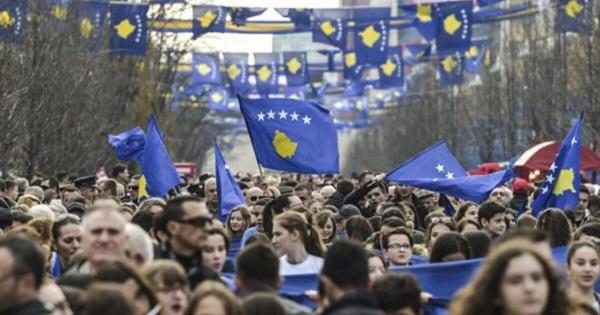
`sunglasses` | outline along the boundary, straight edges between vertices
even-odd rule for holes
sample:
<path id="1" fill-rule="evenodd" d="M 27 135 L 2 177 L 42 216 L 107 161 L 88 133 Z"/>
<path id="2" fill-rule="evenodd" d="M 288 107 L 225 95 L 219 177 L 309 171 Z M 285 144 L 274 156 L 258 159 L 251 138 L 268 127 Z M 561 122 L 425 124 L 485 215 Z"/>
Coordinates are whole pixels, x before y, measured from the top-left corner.
<path id="1" fill-rule="evenodd" d="M 250 196 L 250 201 L 254 202 L 258 201 L 261 197 L 262 196 Z"/>
<path id="2" fill-rule="evenodd" d="M 212 225 L 212 218 L 201 216 L 197 216 L 199 217 L 195 217 L 187 219 L 178 219 L 173 221 L 175 221 L 183 224 L 187 224 L 191 225 L 195 227 L 203 228 L 207 225 Z"/>

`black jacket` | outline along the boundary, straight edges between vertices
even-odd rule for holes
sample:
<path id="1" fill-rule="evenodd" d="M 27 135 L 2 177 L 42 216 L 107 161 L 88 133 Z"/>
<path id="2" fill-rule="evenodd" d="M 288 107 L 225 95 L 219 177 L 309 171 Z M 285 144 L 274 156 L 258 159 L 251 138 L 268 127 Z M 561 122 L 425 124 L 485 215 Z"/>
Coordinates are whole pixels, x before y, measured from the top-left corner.
<path id="1" fill-rule="evenodd" d="M 175 260 L 185 269 L 190 286 L 193 289 L 204 280 L 214 280 L 221 281 L 219 275 L 203 266 L 201 251 L 196 255 L 190 257 L 181 255 L 175 252 L 171 248 L 168 240 L 161 244 L 157 252 L 157 258 Z"/>
<path id="2" fill-rule="evenodd" d="M 353 315 L 357 314 L 366 315 L 385 315 L 382 311 L 377 308 L 376 301 L 368 291 L 364 290 L 360 290 L 358 291 L 349 293 L 326 308 L 321 315 Z"/>
<path id="3" fill-rule="evenodd" d="M 27 303 L 20 305 L 2 312 L 3 315 L 49 315 L 53 314 L 37 299 L 35 299 Z"/>

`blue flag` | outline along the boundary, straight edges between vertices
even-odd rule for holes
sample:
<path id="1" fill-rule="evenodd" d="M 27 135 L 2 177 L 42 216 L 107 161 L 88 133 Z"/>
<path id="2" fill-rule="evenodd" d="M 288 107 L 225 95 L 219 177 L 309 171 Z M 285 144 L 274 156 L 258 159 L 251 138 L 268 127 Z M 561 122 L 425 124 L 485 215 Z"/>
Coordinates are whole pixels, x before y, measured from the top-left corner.
<path id="1" fill-rule="evenodd" d="M 421 36 L 428 42 L 432 41 L 436 36 L 437 22 L 436 23 L 437 17 L 435 13 L 435 8 L 430 4 L 425 4 L 421 5 L 404 5 L 400 7 L 407 15 L 414 17 L 413 23 Z"/>
<path id="2" fill-rule="evenodd" d="M 593 10 L 593 0 L 559 0 L 558 6 L 556 10 L 555 25 L 555 32 L 568 32 L 579 33 L 588 35 L 591 34 L 594 19 Z"/>
<path id="3" fill-rule="evenodd" d="M 228 8 L 219 6 L 206 6 L 193 6 L 193 14 L 192 31 L 193 35 L 192 38 L 197 38 L 209 32 L 224 32 L 227 13 Z"/>
<path id="4" fill-rule="evenodd" d="M 445 55 L 456 51 L 465 52 L 470 46 L 472 33 L 473 5 L 471 1 L 465 2 L 442 3 L 436 4 L 437 25 L 436 44 L 438 54 Z"/>
<path id="5" fill-rule="evenodd" d="M 110 24 L 110 31 L 109 42 L 112 55 L 134 55 L 143 56 L 146 54 L 147 42 L 147 17 L 148 5 L 129 4 L 117 3 L 110 3 L 109 7 L 111 19 Z"/>
<path id="6" fill-rule="evenodd" d="M 463 55 L 459 52 L 458 52 L 444 56 L 440 56 L 440 59 L 438 59 L 438 71 L 440 79 L 441 84 L 445 86 L 458 85 L 462 84 L 464 81 L 463 72 L 464 68 L 463 61 Z"/>
<path id="7" fill-rule="evenodd" d="M 339 48 L 345 51 L 346 47 L 347 35 L 348 31 L 347 26 L 347 19 L 350 18 L 351 11 L 346 9 L 315 9 L 313 16 L 314 17 L 312 29 L 313 42 L 325 43 Z"/>
<path id="8" fill-rule="evenodd" d="M 583 113 L 582 113 L 563 141 L 559 149 L 558 154 L 551 166 L 546 176 L 540 192 L 531 205 L 532 213 L 536 216 L 545 209 L 550 207 L 554 207 L 566 210 L 570 210 L 576 208 L 579 202 L 580 171 L 580 154 L 581 132 L 581 125 L 583 118 Z"/>
<path id="9" fill-rule="evenodd" d="M 267 8 L 260 8 L 238 7 L 230 7 L 229 11 L 231 18 L 233 24 L 238 25 L 245 25 L 247 19 L 262 14 Z"/>
<path id="10" fill-rule="evenodd" d="M 229 97 L 226 89 L 220 86 L 212 86 L 207 93 L 208 103 L 208 107 L 211 111 L 216 112 L 227 112 L 230 110 L 228 106 Z"/>
<path id="11" fill-rule="evenodd" d="M 48 12 L 51 16 L 57 20 L 62 21 L 66 21 L 68 13 L 69 6 L 71 1 L 69 0 L 50 0 L 48 4 Z M 42 2 L 37 2 L 40 3 Z"/>
<path id="12" fill-rule="evenodd" d="M 162 134 L 152 114 L 148 120 L 148 126 L 146 134 L 146 141 L 141 164 L 143 174 L 146 179 L 147 183 L 146 189 L 151 197 L 165 197 L 171 189 L 180 184 L 181 180 L 173 163 L 163 142 Z"/>
<path id="13" fill-rule="evenodd" d="M 339 173 L 339 158 L 336 128 L 328 111 L 318 105 L 305 101 L 285 99 L 248 99 L 240 98 L 240 108 L 244 117 L 250 138 L 259 164 L 272 169 L 291 172 L 309 174 Z"/>
<path id="14" fill-rule="evenodd" d="M 307 52 L 284 52 L 283 55 L 285 72 L 287 80 L 287 84 L 291 86 L 295 86 L 307 84 L 309 81 L 308 71 L 307 56 Z"/>
<path id="15" fill-rule="evenodd" d="M 354 46 L 357 56 L 357 63 L 362 64 L 378 65 L 385 62 L 388 55 L 389 24 L 390 8 L 364 8 L 364 9 L 354 9 L 354 19 L 356 24 L 354 34 Z"/>
<path id="16" fill-rule="evenodd" d="M 278 75 L 279 54 L 275 53 L 255 53 L 255 67 L 256 87 L 258 92 L 261 96 L 266 97 L 270 94 L 274 94 L 279 92 Z"/>
<path id="17" fill-rule="evenodd" d="M 103 31 L 104 29 L 106 17 L 108 9 L 108 2 L 86 1 L 77 1 L 73 3 L 73 11 L 76 18 L 80 36 L 89 42 L 90 51 L 98 51 L 102 49 L 104 45 Z"/>
<path id="18" fill-rule="evenodd" d="M 0 1 L 0 41 L 20 44 L 23 42 L 25 29 L 27 25 L 28 5 L 28 0 L 13 0 L 11 1 Z"/>
<path id="19" fill-rule="evenodd" d="M 344 54 L 344 78 L 351 80 L 361 80 L 363 72 L 365 68 L 363 64 L 358 64 L 357 59 L 357 55 L 355 51 L 345 51 Z"/>
<path id="20" fill-rule="evenodd" d="M 504 0 L 477 0 L 478 5 L 479 7 L 483 7 L 491 5 L 502 2 Z"/>
<path id="21" fill-rule="evenodd" d="M 438 143 L 419 153 L 394 169 L 387 174 L 386 178 L 393 181 L 397 181 L 409 179 L 437 179 L 446 178 L 450 179 L 467 176 L 467 173 L 456 158 L 450 151 L 445 141 L 439 141 Z"/>
<path id="22" fill-rule="evenodd" d="M 314 9 L 300 8 L 284 8 L 275 10 L 283 16 L 290 18 L 290 19 L 294 24 L 296 30 L 309 30 L 311 26 L 311 16 Z"/>
<path id="23" fill-rule="evenodd" d="M 246 95 L 250 91 L 251 87 L 249 81 L 249 77 L 248 54 L 244 53 L 224 53 L 225 72 L 227 76 L 230 86 L 231 92 L 240 95 Z"/>
<path id="24" fill-rule="evenodd" d="M 124 161 L 131 160 L 141 164 L 146 141 L 146 137 L 143 130 L 139 127 L 136 127 L 132 129 L 117 135 L 108 134 L 108 142 L 113 148 L 118 158 Z"/>
<path id="25" fill-rule="evenodd" d="M 403 66 L 402 51 L 401 47 L 397 47 L 394 49 L 390 49 L 386 62 L 381 64 L 378 68 L 379 72 L 379 87 L 382 88 L 401 87 L 404 83 L 404 75 Z"/>
<path id="26" fill-rule="evenodd" d="M 464 70 L 469 73 L 474 75 L 480 74 L 482 66 L 484 61 L 484 57 L 488 48 L 489 42 L 486 40 L 480 40 L 476 41 L 473 41 L 470 47 L 464 54 Z"/>
<path id="27" fill-rule="evenodd" d="M 209 54 L 193 53 L 193 78 L 195 84 L 221 84 L 221 75 L 219 58 L 217 54 Z"/>
<path id="28" fill-rule="evenodd" d="M 215 165 L 217 185 L 218 205 L 220 220 L 224 222 L 232 209 L 237 206 L 246 203 L 245 199 L 237 182 L 231 172 L 224 158 L 219 146 L 215 140 Z"/>

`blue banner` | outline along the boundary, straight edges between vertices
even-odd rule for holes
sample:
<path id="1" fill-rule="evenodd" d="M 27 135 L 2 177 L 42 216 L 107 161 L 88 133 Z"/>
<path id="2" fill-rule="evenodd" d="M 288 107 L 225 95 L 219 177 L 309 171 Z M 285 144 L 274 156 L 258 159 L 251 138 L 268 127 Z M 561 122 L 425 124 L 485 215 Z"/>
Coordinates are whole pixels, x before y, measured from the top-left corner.
<path id="1" fill-rule="evenodd" d="M 255 61 L 255 67 L 256 89 L 261 96 L 266 97 L 270 94 L 274 94 L 279 92 L 279 85 L 278 81 L 279 71 L 278 72 L 279 57 L 279 53 L 254 53 Z"/>
<path id="2" fill-rule="evenodd" d="M 438 54 L 443 55 L 455 52 L 463 52 L 467 50 L 471 43 L 473 16 L 473 6 L 472 2 L 454 2 L 450 3 L 440 3 L 435 5 L 437 18 L 436 17 L 437 24 L 436 45 Z"/>
<path id="3" fill-rule="evenodd" d="M 232 93 L 241 95 L 245 95 L 250 92 L 252 87 L 249 81 L 250 73 L 248 63 L 248 53 L 225 53 L 224 56 L 225 71 L 229 82 L 230 88 Z"/>
<path id="4" fill-rule="evenodd" d="M 443 86 L 461 85 L 464 81 L 463 72 L 464 69 L 463 64 L 463 57 L 461 52 L 457 52 L 455 53 L 444 56 L 440 56 L 438 60 L 438 72 L 440 77 L 440 81 Z"/>
<path id="5" fill-rule="evenodd" d="M 559 0 L 558 6 L 556 10 L 555 27 L 555 32 L 570 32 L 590 35 L 592 31 L 592 26 L 594 21 L 593 8 L 593 0 Z"/>
<path id="6" fill-rule="evenodd" d="M 477 41 L 473 41 L 469 49 L 465 52 L 464 65 L 464 70 L 469 73 L 477 75 L 480 74 L 482 66 L 484 62 L 484 57 L 487 52 L 489 44 L 489 40 L 479 40 Z"/>
<path id="7" fill-rule="evenodd" d="M 354 48 L 356 52 L 358 64 L 378 65 L 384 63 L 388 54 L 389 24 L 390 8 L 366 8 L 364 9 L 354 9 L 354 20 L 356 24 L 354 31 Z"/>
<path id="8" fill-rule="evenodd" d="M 22 43 L 24 39 L 25 29 L 27 25 L 28 5 L 28 0 L 14 0 L 10 1 L 0 1 L 0 41 L 20 44 Z"/>
<path id="9" fill-rule="evenodd" d="M 379 71 L 379 87 L 382 88 L 401 87 L 404 83 L 404 75 L 403 66 L 402 49 L 401 47 L 397 47 L 393 49 L 390 48 L 386 62 L 380 65 L 378 69 Z"/>
<path id="10" fill-rule="evenodd" d="M 295 86 L 307 84 L 309 81 L 308 71 L 307 54 L 306 52 L 284 52 L 283 55 L 285 72 L 287 80 L 287 84 L 290 86 Z"/>
<path id="11" fill-rule="evenodd" d="M 193 70 L 192 72 L 193 76 L 194 84 L 214 84 L 221 85 L 221 75 L 219 57 L 217 54 L 209 54 L 193 53 Z"/>
<path id="12" fill-rule="evenodd" d="M 104 40 L 103 31 L 105 26 L 105 22 L 108 9 L 108 2 L 88 1 L 77 1 L 72 4 L 74 5 L 73 10 L 79 31 L 80 36 L 89 42 L 89 46 L 92 51 L 98 51 L 102 49 L 104 45 Z"/>
<path id="13" fill-rule="evenodd" d="M 436 36 L 437 24 L 437 15 L 435 14 L 435 10 L 432 4 L 425 4 L 421 5 L 404 5 L 400 7 L 406 15 L 410 16 L 414 18 L 413 23 L 415 27 L 418 31 L 421 36 L 428 42 L 432 41 Z"/>
<path id="14" fill-rule="evenodd" d="M 343 56 L 344 68 L 344 78 L 351 80 L 360 80 L 362 76 L 363 72 L 365 68 L 363 64 L 358 64 L 357 60 L 357 56 L 356 52 L 352 51 L 346 51 Z"/>
<path id="15" fill-rule="evenodd" d="M 147 17 L 148 5 L 127 4 L 119 3 L 110 3 L 109 7 L 111 16 L 109 42 L 111 54 L 116 55 L 130 55 L 145 56 L 147 47 Z"/>
<path id="16" fill-rule="evenodd" d="M 193 17 L 192 28 L 193 38 L 199 37 L 209 32 L 224 32 L 227 13 L 228 8 L 219 6 L 193 6 Z"/>
<path id="17" fill-rule="evenodd" d="M 312 28 L 313 41 L 316 42 L 332 45 L 341 49 L 342 50 L 346 50 L 347 32 L 348 32 L 347 25 L 347 21 L 350 17 L 351 11 L 344 9 L 315 9 L 314 11 L 313 18 L 314 18 Z"/>

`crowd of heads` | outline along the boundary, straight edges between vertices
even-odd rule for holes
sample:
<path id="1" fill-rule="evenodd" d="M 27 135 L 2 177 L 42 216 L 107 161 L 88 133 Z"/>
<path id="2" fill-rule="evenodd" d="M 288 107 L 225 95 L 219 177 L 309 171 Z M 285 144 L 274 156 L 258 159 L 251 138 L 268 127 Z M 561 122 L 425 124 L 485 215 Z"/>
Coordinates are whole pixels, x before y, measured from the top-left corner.
<path id="1" fill-rule="evenodd" d="M 364 172 L 347 177 L 329 175 L 315 176 L 282 173 L 257 176 L 241 173 L 236 176 L 246 202 L 229 210 L 225 218 L 219 211 L 219 193 L 215 177 L 209 174 L 186 178 L 177 193 L 164 198 L 145 196 L 141 175 L 131 175 L 126 165 L 116 165 L 108 178 L 37 175 L 28 179 L 7 175 L 0 183 L 0 313 L 9 313 L 28 307 L 40 314 L 310 314 L 315 312 L 277 294 L 286 276 L 305 274 L 318 275 L 318 290 L 305 293 L 327 315 L 343 309 L 358 314 L 422 314 L 421 306 L 429 297 L 414 276 L 395 270 L 419 264 L 435 264 L 485 258 L 473 280 L 456 294 L 449 306 L 449 314 L 598 314 L 600 306 L 594 287 L 600 273 L 600 198 L 594 185 L 580 187 L 580 203 L 576 209 L 547 208 L 537 217 L 530 214 L 529 207 L 536 193 L 536 186 L 519 179 L 508 185 L 495 188 L 483 203 L 460 200 L 431 191 L 388 182 L 379 174 Z M 568 245 L 564 271 L 553 261 L 551 248 Z"/>

